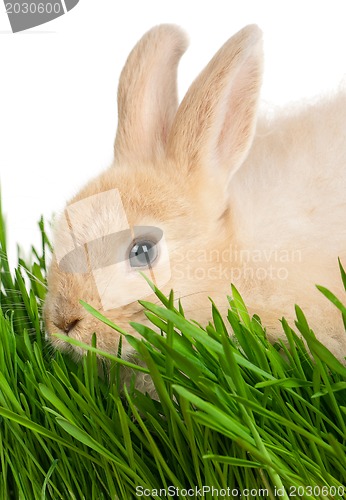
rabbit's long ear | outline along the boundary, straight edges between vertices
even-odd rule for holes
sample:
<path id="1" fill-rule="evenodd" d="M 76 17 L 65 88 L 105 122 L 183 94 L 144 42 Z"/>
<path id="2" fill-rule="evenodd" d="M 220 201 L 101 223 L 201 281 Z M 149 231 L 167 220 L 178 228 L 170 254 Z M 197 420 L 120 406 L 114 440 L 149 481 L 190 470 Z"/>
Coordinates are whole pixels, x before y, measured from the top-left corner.
<path id="1" fill-rule="evenodd" d="M 194 82 L 188 91 L 177 112 L 170 134 L 166 153 L 182 168 L 191 173 L 201 167 L 212 169 L 211 175 L 219 176 L 224 183 L 236 171 L 243 161 L 250 147 L 254 133 L 262 71 L 262 39 L 260 29 L 253 24 L 244 28 L 225 43 Z"/>
<path id="2" fill-rule="evenodd" d="M 147 32 L 133 49 L 128 58 L 120 78 L 118 94 L 118 128 L 115 143 L 115 156 L 117 160 L 123 160 L 139 162 L 147 162 L 153 160 L 164 151 L 167 139 L 178 105 L 176 77 L 178 61 L 187 48 L 187 40 L 185 34 L 176 25 L 159 25 Z"/>

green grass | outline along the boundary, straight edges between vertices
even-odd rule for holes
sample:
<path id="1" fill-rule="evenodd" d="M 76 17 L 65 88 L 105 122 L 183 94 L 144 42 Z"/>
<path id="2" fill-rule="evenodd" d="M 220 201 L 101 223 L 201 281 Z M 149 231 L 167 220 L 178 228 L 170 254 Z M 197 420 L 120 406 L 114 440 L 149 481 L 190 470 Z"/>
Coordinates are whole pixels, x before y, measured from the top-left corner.
<path id="1" fill-rule="evenodd" d="M 294 332 L 284 319 L 282 325 L 289 347 L 282 343 L 274 346 L 269 343 L 258 317 L 250 318 L 239 294 L 233 288 L 227 318 L 223 318 L 211 302 L 213 321 L 206 329 L 185 319 L 183 309 L 174 307 L 173 295 L 167 298 L 156 290 L 161 306 L 143 302 L 147 317 L 166 334 L 162 336 L 152 329 L 138 324 L 133 325 L 143 340 L 125 335 L 148 368 L 137 368 L 148 372 L 154 381 L 159 401 L 134 390 L 134 381 L 128 389 L 120 387 L 119 370 L 122 360 L 111 356 L 110 381 L 100 377 L 95 346 L 86 348 L 86 355 L 79 364 L 51 349 L 44 339 L 41 309 L 45 294 L 46 254 L 51 250 L 41 221 L 42 247 L 39 251 L 32 249 L 32 264 L 19 260 L 15 273 L 11 275 L 7 259 L 4 220 L 0 215 L 0 471 L 0 499 L 140 499 L 135 490 L 145 498 L 167 498 L 161 488 L 179 488 L 176 498 L 237 498 L 236 491 L 248 493 L 247 498 L 305 498 L 346 498 L 346 369 L 315 338 L 299 308 Z M 345 321 L 346 308 L 329 292 L 321 287 L 321 292 L 334 303 Z M 197 491 L 205 486 L 226 491 L 204 491 L 204 496 Z M 306 352 L 301 336 L 305 338 L 311 350 L 313 359 Z M 235 332 L 232 338 L 227 334 L 226 324 Z M 99 314 L 85 305 L 92 314 Z M 346 278 L 341 267 L 344 284 Z"/>

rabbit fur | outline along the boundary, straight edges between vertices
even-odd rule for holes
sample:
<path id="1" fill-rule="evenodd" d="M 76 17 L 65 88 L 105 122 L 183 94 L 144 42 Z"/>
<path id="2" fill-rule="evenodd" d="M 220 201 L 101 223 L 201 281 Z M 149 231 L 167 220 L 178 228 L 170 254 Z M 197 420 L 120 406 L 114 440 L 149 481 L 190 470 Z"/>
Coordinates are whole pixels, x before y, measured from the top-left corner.
<path id="1" fill-rule="evenodd" d="M 319 339 L 342 361 L 346 355 L 346 337 L 341 315 L 314 286 L 320 284 L 331 289 L 341 300 L 346 300 L 336 258 L 346 263 L 346 99 L 345 91 L 276 113 L 260 113 L 258 109 L 262 74 L 262 38 L 260 29 L 256 25 L 247 26 L 227 41 L 193 83 L 178 107 L 176 83 L 177 65 L 187 45 L 185 34 L 175 25 L 160 25 L 147 32 L 132 51 L 121 74 L 118 93 L 118 128 L 116 137 L 114 162 L 106 171 L 91 181 L 68 203 L 67 207 L 113 189 L 119 190 L 129 226 L 153 226 L 162 229 L 169 254 L 170 278 L 161 288 L 164 293 L 174 288 L 176 299 L 181 298 L 187 316 L 205 325 L 212 317 L 208 297 L 212 297 L 222 312 L 226 312 L 231 281 L 238 288 L 251 312 L 259 314 L 271 340 L 277 339 L 282 329 L 279 320 L 284 316 L 292 323 L 295 316 L 294 305 L 299 304 Z M 97 333 L 98 348 L 112 353 L 117 353 L 119 334 L 89 314 L 79 303 L 80 298 L 97 308 L 119 327 L 131 332 L 130 321 L 148 323 L 136 298 L 120 307 L 103 311 L 92 273 L 64 272 L 54 254 L 48 276 L 48 291 L 45 307 L 45 322 L 48 336 L 55 347 L 64 350 L 72 348 L 52 335 L 56 332 L 65 332 L 74 338 L 90 344 L 93 332 Z M 75 223 L 84 241 L 97 237 L 101 226 L 105 232 L 113 215 L 99 203 L 94 220 L 86 220 L 79 210 Z M 115 294 L 125 291 L 131 274 L 139 270 L 123 267 L 114 277 Z M 71 228 L 67 228 L 62 214 L 55 227 L 55 245 L 61 244 Z M 131 359 L 132 349 L 124 340 L 122 356 Z M 148 288 L 146 300 L 158 301 Z M 112 253 L 105 240 L 104 252 Z M 84 352 L 76 347 L 74 353 L 80 355 Z"/>

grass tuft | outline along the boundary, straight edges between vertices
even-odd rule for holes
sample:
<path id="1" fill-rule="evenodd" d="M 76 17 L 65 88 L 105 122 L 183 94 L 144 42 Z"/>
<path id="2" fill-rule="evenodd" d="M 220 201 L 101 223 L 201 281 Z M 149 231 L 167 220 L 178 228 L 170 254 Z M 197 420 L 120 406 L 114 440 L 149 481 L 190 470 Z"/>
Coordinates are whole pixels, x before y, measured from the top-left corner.
<path id="1" fill-rule="evenodd" d="M 83 304 L 89 312 L 125 335 L 147 366 L 139 366 L 106 353 L 112 376 L 110 381 L 99 377 L 98 352 L 95 338 L 92 347 L 64 338 L 85 348 L 85 356 L 78 365 L 60 352 L 53 352 L 45 340 L 41 312 L 45 295 L 46 257 L 51 248 L 41 219 L 42 246 L 40 250 L 32 249 L 32 263 L 19 259 L 17 269 L 12 274 L 8 265 L 4 218 L 0 211 L 0 431 L 0 499 L 111 499 L 154 498 L 166 498 L 168 490 L 179 498 L 233 498 L 252 489 L 250 499 L 265 498 L 342 499 L 346 494 L 346 369 L 315 337 L 298 306 L 295 330 L 283 318 L 282 326 L 287 342 L 271 346 L 258 317 L 251 317 L 238 291 L 233 286 L 227 318 L 222 317 L 212 302 L 211 307 L 213 320 L 205 329 L 186 319 L 181 304 L 175 309 L 172 294 L 167 298 L 151 284 L 162 306 L 141 302 L 154 328 L 135 323 L 131 324 L 141 336 L 140 341 L 116 327 L 90 306 Z M 119 366 L 150 374 L 156 389 L 158 400 L 137 391 L 132 383 L 130 387 L 120 387 Z M 346 308 L 329 290 L 319 286 L 320 291 L 339 309 L 345 322 Z M 346 275 L 340 263 L 341 280 L 346 285 Z M 313 357 L 308 355 L 301 337 L 305 339 Z"/>

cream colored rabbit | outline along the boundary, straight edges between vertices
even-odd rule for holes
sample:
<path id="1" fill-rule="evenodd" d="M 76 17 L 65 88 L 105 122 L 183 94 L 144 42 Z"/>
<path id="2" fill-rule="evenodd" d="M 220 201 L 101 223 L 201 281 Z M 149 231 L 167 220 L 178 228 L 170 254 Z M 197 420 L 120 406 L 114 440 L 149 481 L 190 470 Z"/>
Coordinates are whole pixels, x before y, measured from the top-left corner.
<path id="1" fill-rule="evenodd" d="M 205 325 L 210 318 L 211 310 L 208 295 L 213 298 L 222 311 L 226 310 L 231 281 L 239 289 L 251 311 L 259 314 L 271 338 L 275 339 L 282 330 L 279 320 L 284 316 L 293 323 L 295 303 L 302 307 L 318 337 L 340 359 L 346 356 L 346 336 L 340 315 L 315 288 L 316 283 L 330 288 L 341 300 L 345 299 L 337 261 L 338 256 L 346 264 L 346 98 L 344 93 L 269 118 L 257 116 L 262 70 L 261 31 L 255 26 L 247 26 L 226 42 L 194 82 L 179 107 L 177 102 L 176 73 L 178 62 L 186 47 L 185 35 L 176 26 L 162 25 L 148 31 L 131 52 L 120 79 L 118 97 L 119 124 L 115 142 L 115 159 L 111 167 L 84 187 L 69 203 L 57 223 L 55 233 L 55 252 L 48 277 L 48 292 L 45 308 L 46 327 L 49 336 L 55 332 L 66 332 L 71 337 L 89 343 L 93 332 L 97 333 L 98 347 L 113 353 L 117 351 L 119 335 L 86 312 L 79 303 L 80 298 L 97 308 L 118 325 L 129 331 L 129 321 L 146 322 L 138 299 L 156 300 L 138 271 L 145 271 L 165 293 L 172 288 L 181 299 L 187 316 Z M 65 350 L 67 345 L 51 336 L 52 344 Z M 122 355 L 131 356 L 131 347 L 124 342 Z"/>

